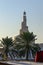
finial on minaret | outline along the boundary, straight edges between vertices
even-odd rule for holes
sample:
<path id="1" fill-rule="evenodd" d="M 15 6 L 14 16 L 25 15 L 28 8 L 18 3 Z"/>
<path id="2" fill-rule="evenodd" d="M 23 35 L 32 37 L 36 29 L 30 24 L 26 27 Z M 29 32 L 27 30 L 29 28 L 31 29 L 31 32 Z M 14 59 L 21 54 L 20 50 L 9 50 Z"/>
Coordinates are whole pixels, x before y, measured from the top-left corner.
<path id="1" fill-rule="evenodd" d="M 26 14 L 25 10 L 23 14 L 26 15 Z"/>

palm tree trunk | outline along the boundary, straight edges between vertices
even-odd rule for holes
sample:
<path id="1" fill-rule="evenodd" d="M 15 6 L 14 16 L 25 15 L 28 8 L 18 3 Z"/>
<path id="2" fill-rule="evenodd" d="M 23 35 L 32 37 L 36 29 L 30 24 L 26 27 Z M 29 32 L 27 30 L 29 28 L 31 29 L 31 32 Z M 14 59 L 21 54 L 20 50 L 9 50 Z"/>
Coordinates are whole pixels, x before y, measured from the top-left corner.
<path id="1" fill-rule="evenodd" d="M 8 58 L 5 52 L 4 54 L 4 60 L 8 60 L 6 59 Z"/>
<path id="2" fill-rule="evenodd" d="M 12 60 L 13 60 L 12 55 L 9 51 L 9 54 Z"/>
<path id="3" fill-rule="evenodd" d="M 28 60 L 28 49 L 26 49 L 26 60 Z"/>
<path id="4" fill-rule="evenodd" d="M 28 42 L 27 40 L 26 49 L 26 59 L 28 62 Z"/>

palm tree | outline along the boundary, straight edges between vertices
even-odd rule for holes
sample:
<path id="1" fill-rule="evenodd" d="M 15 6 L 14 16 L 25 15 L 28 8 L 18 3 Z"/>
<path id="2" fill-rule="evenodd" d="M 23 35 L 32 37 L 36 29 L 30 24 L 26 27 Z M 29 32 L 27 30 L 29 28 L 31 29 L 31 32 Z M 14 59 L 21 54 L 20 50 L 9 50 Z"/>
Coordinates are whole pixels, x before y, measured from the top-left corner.
<path id="1" fill-rule="evenodd" d="M 4 46 L 4 53 L 6 56 L 6 58 L 7 60 L 9 49 L 12 45 L 13 47 L 13 42 L 12 38 L 8 38 L 8 35 L 6 38 L 2 38 L 1 42 Z"/>
<path id="2" fill-rule="evenodd" d="M 28 56 L 30 52 L 31 49 L 31 51 L 35 51 L 40 50 L 38 49 L 40 48 L 33 43 L 35 40 L 36 35 L 34 35 L 32 31 L 31 33 L 29 32 L 24 32 L 24 33 L 15 38 L 16 48 L 19 49 L 20 53 L 20 55 L 25 55 L 24 54 L 25 52 L 26 56 L 26 60 L 28 60 Z M 37 50 L 36 49 L 37 47 Z M 21 53 L 22 53 L 23 54 L 21 54 Z"/>

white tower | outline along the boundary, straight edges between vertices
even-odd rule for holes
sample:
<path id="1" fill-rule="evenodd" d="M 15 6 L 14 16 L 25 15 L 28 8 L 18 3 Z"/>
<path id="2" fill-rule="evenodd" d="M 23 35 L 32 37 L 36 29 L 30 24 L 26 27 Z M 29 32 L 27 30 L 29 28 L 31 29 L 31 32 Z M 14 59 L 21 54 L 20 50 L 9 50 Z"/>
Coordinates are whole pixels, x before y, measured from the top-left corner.
<path id="1" fill-rule="evenodd" d="M 24 32 L 28 32 L 28 26 L 26 24 L 27 20 L 26 19 L 26 12 L 24 12 L 23 15 L 23 21 L 21 25 L 20 35 L 21 34 Z"/>

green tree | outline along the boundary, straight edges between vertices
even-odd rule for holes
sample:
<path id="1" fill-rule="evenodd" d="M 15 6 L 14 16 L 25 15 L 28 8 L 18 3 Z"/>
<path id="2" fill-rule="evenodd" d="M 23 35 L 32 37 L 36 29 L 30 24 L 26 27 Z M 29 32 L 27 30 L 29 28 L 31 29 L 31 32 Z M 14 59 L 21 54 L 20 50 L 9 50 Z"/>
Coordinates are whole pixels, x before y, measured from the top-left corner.
<path id="1" fill-rule="evenodd" d="M 7 60 L 9 49 L 12 45 L 13 47 L 13 39 L 12 38 L 8 38 L 8 35 L 6 38 L 2 38 L 1 42 L 4 46 L 4 54 L 6 57 Z"/>
<path id="2" fill-rule="evenodd" d="M 25 53 L 26 55 L 26 60 L 28 60 L 28 56 L 30 52 L 30 50 L 35 52 L 39 50 L 40 50 L 39 46 L 35 45 L 34 43 L 36 35 L 34 35 L 32 31 L 31 33 L 29 32 L 24 32 L 24 33 L 15 38 L 16 49 L 17 48 L 21 57 L 23 54 L 23 57 Z"/>

